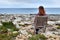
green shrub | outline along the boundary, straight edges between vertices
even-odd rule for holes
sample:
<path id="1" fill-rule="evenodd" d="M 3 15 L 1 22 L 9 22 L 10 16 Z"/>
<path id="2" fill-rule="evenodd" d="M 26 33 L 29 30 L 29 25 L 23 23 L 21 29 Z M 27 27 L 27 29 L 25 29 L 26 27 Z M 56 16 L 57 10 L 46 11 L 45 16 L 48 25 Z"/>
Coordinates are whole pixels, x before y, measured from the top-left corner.
<path id="1" fill-rule="evenodd" d="M 6 35 L 8 34 L 0 34 L 0 40 L 11 40 L 12 38 L 13 37 Z"/>
<path id="2" fill-rule="evenodd" d="M 15 25 L 11 22 L 2 22 L 2 25 L 7 28 L 12 29 L 14 31 L 18 31 L 20 29 L 17 29 Z"/>
<path id="3" fill-rule="evenodd" d="M 19 33 L 12 33 L 11 35 L 12 37 L 16 37 Z"/>
<path id="4" fill-rule="evenodd" d="M 58 26 L 57 29 L 60 29 L 60 26 Z"/>
<path id="5" fill-rule="evenodd" d="M 0 34 L 0 40 L 11 40 L 19 34 L 20 33 L 11 33 L 9 36 L 8 33 L 2 33 L 4 34 Z"/>
<path id="6" fill-rule="evenodd" d="M 0 26 L 0 33 L 7 33 L 8 31 L 6 27 L 2 26 L 1 28 Z"/>
<path id="7" fill-rule="evenodd" d="M 38 34 L 36 35 L 34 35 L 28 39 L 31 40 L 39 40 L 39 39 L 43 40 L 47 40 L 47 39 L 44 35 Z"/>
<path id="8" fill-rule="evenodd" d="M 13 31 L 18 31 L 20 29 L 17 29 L 15 25 L 11 22 L 2 22 L 2 26 L 0 26 L 0 40 L 11 40 L 19 34 L 20 33 L 13 33 Z M 11 31 L 11 34 L 8 35 L 8 31 L 9 33 L 8 29 L 11 29 L 12 33 Z"/>

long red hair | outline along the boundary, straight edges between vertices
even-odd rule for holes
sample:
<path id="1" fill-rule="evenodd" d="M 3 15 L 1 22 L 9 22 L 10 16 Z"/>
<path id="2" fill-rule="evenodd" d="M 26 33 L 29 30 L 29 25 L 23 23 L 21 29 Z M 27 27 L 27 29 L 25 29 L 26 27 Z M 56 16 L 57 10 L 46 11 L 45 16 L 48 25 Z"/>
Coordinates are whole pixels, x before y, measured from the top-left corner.
<path id="1" fill-rule="evenodd" d="M 43 6 L 40 6 L 39 8 L 39 12 L 38 15 L 40 16 L 44 16 L 45 14 L 46 16 L 45 11 Z"/>

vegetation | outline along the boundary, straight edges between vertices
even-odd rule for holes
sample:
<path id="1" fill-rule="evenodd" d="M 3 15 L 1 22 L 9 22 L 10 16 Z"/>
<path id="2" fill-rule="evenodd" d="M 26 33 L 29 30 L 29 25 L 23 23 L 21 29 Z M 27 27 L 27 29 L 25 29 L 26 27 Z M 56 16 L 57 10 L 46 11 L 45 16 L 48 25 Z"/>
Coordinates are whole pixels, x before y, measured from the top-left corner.
<path id="1" fill-rule="evenodd" d="M 0 40 L 14 40 L 12 39 L 18 35 L 18 33 L 12 34 L 14 33 L 12 33 L 8 35 L 8 33 L 5 33 L 1 34 L 0 32 Z"/>
<path id="2" fill-rule="evenodd" d="M 20 29 L 17 29 L 15 25 L 11 22 L 2 22 L 2 26 L 0 26 L 0 40 L 13 40 L 13 38 L 17 36 L 19 33 L 17 32 L 18 33 L 13 33 L 14 31 L 18 31 Z M 9 32 L 8 29 L 12 30 Z"/>
<path id="3" fill-rule="evenodd" d="M 60 29 L 60 26 L 58 26 L 57 29 Z"/>
<path id="4" fill-rule="evenodd" d="M 2 22 L 3 27 L 10 29 L 14 31 L 18 31 L 18 30 L 15 25 L 11 22 Z"/>
<path id="5" fill-rule="evenodd" d="M 0 26 L 0 40 L 15 40 L 13 38 L 15 37 L 20 33 L 16 32 L 18 33 L 13 33 L 14 31 L 18 31 L 18 30 L 15 25 L 11 22 L 2 22 L 2 26 Z M 34 35 L 28 39 L 31 40 L 37 40 L 41 39 L 42 40 L 46 40 L 46 37 L 44 35 L 40 34 L 35 34 L 37 35 Z M 12 29 L 11 30 L 9 33 L 8 29 Z M 30 31 L 29 33 L 31 34 Z"/>
<path id="6" fill-rule="evenodd" d="M 7 33 L 8 31 L 6 27 L 2 26 L 0 26 L 0 33 Z"/>
<path id="7" fill-rule="evenodd" d="M 43 35 L 39 34 L 36 34 L 38 35 L 34 35 L 28 39 L 31 40 L 40 40 L 38 39 L 43 40 L 47 40 L 47 38 L 42 34 Z"/>

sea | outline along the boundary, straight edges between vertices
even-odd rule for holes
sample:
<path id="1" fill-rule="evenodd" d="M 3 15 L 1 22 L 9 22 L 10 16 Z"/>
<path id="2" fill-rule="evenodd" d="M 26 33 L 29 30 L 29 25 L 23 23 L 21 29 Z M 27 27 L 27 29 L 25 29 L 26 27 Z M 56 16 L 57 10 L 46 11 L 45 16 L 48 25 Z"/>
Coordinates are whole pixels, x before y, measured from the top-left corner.
<path id="1" fill-rule="evenodd" d="M 38 8 L 0 8 L 0 14 L 37 14 L 38 12 Z M 47 14 L 60 14 L 60 8 L 45 8 L 46 15 Z"/>

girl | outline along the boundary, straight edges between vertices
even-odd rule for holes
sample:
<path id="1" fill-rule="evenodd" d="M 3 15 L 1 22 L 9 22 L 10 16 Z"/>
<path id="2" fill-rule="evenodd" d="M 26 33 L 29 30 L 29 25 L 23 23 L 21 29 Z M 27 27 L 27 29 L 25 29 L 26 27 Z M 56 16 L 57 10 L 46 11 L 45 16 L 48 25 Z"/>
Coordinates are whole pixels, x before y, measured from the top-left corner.
<path id="1" fill-rule="evenodd" d="M 38 29 L 37 25 L 40 24 L 38 25 L 44 24 L 44 22 L 42 23 L 42 20 L 38 20 L 41 21 L 41 23 L 39 24 L 40 23 L 37 24 L 36 21 L 37 23 L 36 19 L 37 21 L 37 16 L 46 16 L 47 17 L 43 6 L 40 6 L 39 8 L 39 12 L 35 17 L 34 23 L 35 29 L 36 32 L 34 33 L 38 34 L 39 28 Z"/>

